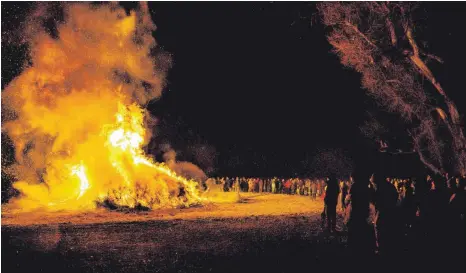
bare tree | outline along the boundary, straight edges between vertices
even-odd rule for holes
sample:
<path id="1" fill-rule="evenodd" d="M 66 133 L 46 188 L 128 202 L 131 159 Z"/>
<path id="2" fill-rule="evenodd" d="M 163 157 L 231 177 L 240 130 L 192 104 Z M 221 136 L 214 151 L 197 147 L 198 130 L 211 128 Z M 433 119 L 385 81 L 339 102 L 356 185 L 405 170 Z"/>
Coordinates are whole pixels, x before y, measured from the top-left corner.
<path id="1" fill-rule="evenodd" d="M 414 150 L 418 153 L 421 161 L 433 171 L 437 173 L 451 172 L 465 174 L 466 170 L 466 142 L 460 123 L 460 116 L 454 103 L 448 96 L 427 65 L 427 61 L 443 62 L 440 58 L 424 51 L 416 41 L 412 16 L 415 6 L 411 3 L 367 2 L 327 2 L 318 4 L 318 8 L 323 23 L 329 30 L 327 38 L 340 58 L 343 65 L 354 69 L 362 75 L 362 86 L 377 102 L 380 106 L 389 111 L 399 114 L 405 123 L 408 133 L 411 137 Z"/>

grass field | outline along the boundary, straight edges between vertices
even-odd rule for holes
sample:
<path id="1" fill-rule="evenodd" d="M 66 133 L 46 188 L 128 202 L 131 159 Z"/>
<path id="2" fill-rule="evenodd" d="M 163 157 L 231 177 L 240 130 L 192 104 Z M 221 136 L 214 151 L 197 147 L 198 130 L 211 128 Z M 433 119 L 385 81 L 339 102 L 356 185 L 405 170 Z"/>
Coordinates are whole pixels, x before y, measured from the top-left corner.
<path id="1" fill-rule="evenodd" d="M 160 220 L 194 219 L 217 218 L 236 218 L 260 216 L 303 215 L 312 215 L 323 210 L 323 202 L 320 200 L 313 201 L 309 198 L 304 196 L 273 194 L 241 193 L 240 198 L 234 198 L 237 193 L 223 193 L 222 197 L 217 195 L 212 198 L 214 202 L 208 202 L 196 207 L 180 209 L 164 209 L 144 212 L 142 211 L 135 213 L 131 211 L 109 211 L 105 209 L 101 209 L 85 212 L 81 211 L 77 212 L 68 211 L 50 212 L 43 211 L 25 212 L 18 213 L 7 206 L 2 207 L 2 225 L 7 226 L 15 226 L 48 225 L 66 223 L 75 224 L 87 224 Z"/>
<path id="2" fill-rule="evenodd" d="M 42 212 L 15 214 L 5 208 L 2 214 L 2 270 L 8 272 L 191 272 L 349 272 L 391 272 L 431 272 L 437 272 L 428 270 L 417 271 L 412 268 L 400 268 L 396 265 L 410 256 L 401 255 L 400 260 L 383 262 L 376 255 L 354 260 L 347 246 L 347 235 L 345 231 L 330 235 L 321 228 L 320 214 L 324 205 L 321 200 L 314 201 L 302 196 L 245 194 L 240 203 L 207 204 L 202 207 L 133 213 L 100 211 L 81 213 L 50 213 Z M 341 228 L 341 216 L 338 220 Z"/>

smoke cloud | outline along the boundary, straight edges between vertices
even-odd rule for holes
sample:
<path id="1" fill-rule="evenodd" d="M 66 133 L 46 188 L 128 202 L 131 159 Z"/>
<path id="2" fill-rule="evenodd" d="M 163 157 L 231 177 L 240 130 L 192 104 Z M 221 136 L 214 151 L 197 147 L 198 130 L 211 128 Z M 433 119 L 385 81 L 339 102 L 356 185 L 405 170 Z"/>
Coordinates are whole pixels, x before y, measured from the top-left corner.
<path id="1" fill-rule="evenodd" d="M 171 169 L 181 176 L 201 182 L 206 180 L 207 176 L 201 168 L 194 164 L 190 162 L 182 161 L 178 162 L 176 159 L 176 154 L 175 150 L 171 148 L 169 144 L 165 144 L 160 148 L 164 151 L 163 157 L 165 162 L 169 167 Z"/>
<path id="2" fill-rule="evenodd" d="M 99 132 L 101 124 L 111 123 L 118 106 L 118 101 L 128 104 L 135 102 L 140 105 L 160 96 L 165 83 L 164 79 L 167 66 L 167 60 L 158 62 L 152 52 L 157 45 L 152 33 L 155 29 L 145 3 L 127 17 L 124 9 L 113 4 L 96 7 L 89 4 L 74 4 L 60 6 L 63 13 L 63 22 L 56 21 L 56 33 L 52 33 L 49 29 L 42 27 L 53 18 L 55 6 L 40 3 L 34 13 L 28 18 L 22 41 L 28 44 L 30 54 L 31 64 L 26 66 L 21 75 L 12 81 L 2 93 L 2 108 L 8 115 L 9 119 L 2 126 L 14 143 L 16 152 L 15 156 L 18 163 L 14 168 L 14 176 L 31 181 L 41 182 L 43 173 L 49 163 L 47 155 L 65 156 L 80 142 Z"/>
<path id="3" fill-rule="evenodd" d="M 188 205 L 199 200 L 196 188 L 196 183 L 175 175 L 165 166 L 155 163 L 143 154 L 142 145 L 150 138 L 145 127 L 153 123 L 142 108 L 149 100 L 160 97 L 165 83 L 166 72 L 170 65 L 169 58 L 161 52 L 152 34 L 156 28 L 151 20 L 147 4 L 143 3 L 135 10 L 128 13 L 116 3 L 110 3 L 97 5 L 85 3 L 71 4 L 40 4 L 27 19 L 21 41 L 28 45 L 30 61 L 19 75 L 2 91 L 2 110 L 9 115 L 2 127 L 14 143 L 16 163 L 8 170 L 16 179 L 14 187 L 20 190 L 24 197 L 20 201 L 22 207 L 55 206 L 62 204 L 69 208 L 92 204 L 95 200 L 106 196 L 116 203 L 131 206 L 141 205 L 149 207 L 160 205 Z M 184 165 L 179 172 L 184 173 L 187 169 L 199 176 L 199 171 Z M 180 186 L 185 187 L 184 196 L 176 194 Z M 169 154 L 174 161 L 176 156 Z"/>

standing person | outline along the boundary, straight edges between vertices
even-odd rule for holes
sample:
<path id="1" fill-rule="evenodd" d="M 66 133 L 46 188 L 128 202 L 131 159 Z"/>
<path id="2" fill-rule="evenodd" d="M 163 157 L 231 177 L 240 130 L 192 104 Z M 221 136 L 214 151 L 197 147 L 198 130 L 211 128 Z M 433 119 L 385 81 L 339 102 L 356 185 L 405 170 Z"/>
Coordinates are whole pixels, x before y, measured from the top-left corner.
<path id="1" fill-rule="evenodd" d="M 310 188 L 311 194 L 311 199 L 316 200 L 317 190 L 317 184 L 315 180 L 313 180 L 312 179 Z"/>
<path id="2" fill-rule="evenodd" d="M 447 174 L 445 175 L 447 183 L 447 190 L 450 197 L 454 195 L 452 194 L 455 194 L 457 190 L 457 185 L 455 177 L 449 177 L 447 172 Z"/>
<path id="3" fill-rule="evenodd" d="M 321 180 L 317 180 L 316 183 L 316 198 L 320 196 L 321 194 L 322 187 Z"/>
<path id="4" fill-rule="evenodd" d="M 363 257 L 374 253 L 376 244 L 374 228 L 369 221 L 370 190 L 369 189 L 369 174 L 363 169 L 357 169 L 352 176 L 353 183 L 350 188 L 348 196 L 349 208 L 349 219 L 347 224 L 348 230 L 348 245 L 353 251 L 351 252 L 355 254 L 354 258 Z M 359 260 L 352 261 L 357 264 Z"/>
<path id="5" fill-rule="evenodd" d="M 400 218 L 398 214 L 398 210 L 397 205 L 399 196 L 397 189 L 392 184 L 376 174 L 374 174 L 372 180 L 374 187 L 374 199 L 373 201 L 377 212 L 376 221 L 377 235 L 378 245 L 382 254 L 383 253 L 394 254 L 398 244 L 401 234 Z"/>
<path id="6" fill-rule="evenodd" d="M 450 203 L 449 204 L 451 229 L 449 239 L 453 253 L 452 260 L 458 261 L 464 261 L 465 254 L 465 247 L 466 243 L 465 238 L 465 232 L 466 224 L 465 226 L 466 214 L 466 177 L 463 176 L 456 179 L 458 184 L 457 185 L 457 189 L 450 199 Z M 462 269 L 463 270 L 458 272 L 464 272 L 465 263 L 463 262 Z"/>
<path id="7" fill-rule="evenodd" d="M 336 211 L 338 199 L 338 196 L 340 191 L 338 183 L 338 181 L 333 175 L 327 182 L 327 184 L 324 202 L 326 207 L 326 209 L 327 229 L 331 232 L 335 232 L 336 230 Z"/>
<path id="8" fill-rule="evenodd" d="M 326 189 L 327 185 L 326 184 L 329 179 L 327 176 L 326 179 L 325 177 L 322 181 L 321 179 L 321 197 L 323 194 L 323 198 L 325 197 Z"/>
<path id="9" fill-rule="evenodd" d="M 290 194 L 290 192 L 292 184 L 291 179 L 289 179 L 285 182 L 284 187 L 284 193 Z"/>
<path id="10" fill-rule="evenodd" d="M 240 185 L 242 193 L 243 192 L 248 192 L 249 188 L 248 187 L 248 182 L 246 178 L 244 176 L 241 180 Z"/>
<path id="11" fill-rule="evenodd" d="M 450 193 L 446 187 L 446 183 L 444 179 L 441 175 L 433 175 L 431 178 L 431 188 L 427 195 L 426 208 L 426 215 L 428 223 L 428 227 L 433 231 L 432 234 L 434 234 L 438 231 L 443 229 L 446 218 L 446 213 L 448 210 L 448 205 L 451 197 Z"/>
<path id="12" fill-rule="evenodd" d="M 427 233 L 427 238 L 425 248 L 427 259 L 447 260 L 451 258 L 448 256 L 450 244 L 449 240 L 444 238 L 451 233 L 451 226 L 449 216 L 449 212 L 450 194 L 447 189 L 445 178 L 438 174 L 436 174 L 431 176 L 431 188 L 426 197 L 425 208 L 425 225 Z M 434 269 L 434 271 L 441 271 L 440 264 L 436 264 L 440 267 Z"/>
<path id="13" fill-rule="evenodd" d="M 298 181 L 298 187 L 299 195 L 304 195 L 305 185 L 305 184 L 304 180 L 300 178 Z"/>
<path id="14" fill-rule="evenodd" d="M 321 197 L 324 201 L 325 197 L 327 188 L 327 185 L 326 184 L 329 179 L 327 176 L 323 181 L 322 179 L 321 190 Z"/>
<path id="15" fill-rule="evenodd" d="M 290 183 L 291 181 L 290 190 L 290 194 L 295 194 L 296 192 L 296 181 L 295 179 L 291 179 Z"/>
<path id="16" fill-rule="evenodd" d="M 255 179 L 251 178 L 249 178 L 248 183 L 248 192 L 254 192 L 255 184 Z"/>
<path id="17" fill-rule="evenodd" d="M 404 225 L 406 230 L 409 230 L 413 224 L 416 216 L 416 205 L 414 192 L 414 188 L 412 182 L 412 180 L 407 180 L 409 181 L 405 184 L 404 197 L 401 204 L 402 209 L 403 213 L 403 217 Z"/>
<path id="18" fill-rule="evenodd" d="M 234 187 L 235 180 L 233 178 L 229 178 L 227 177 L 228 182 L 229 180 L 229 184 L 230 190 L 231 188 L 234 192 L 233 186 Z"/>
<path id="19" fill-rule="evenodd" d="M 228 179 L 226 178 L 222 178 L 223 188 L 224 192 L 229 192 L 230 190 L 229 184 L 230 186 L 230 184 Z"/>
<path id="20" fill-rule="evenodd" d="M 310 179 L 306 178 L 305 181 L 304 185 L 305 187 L 305 194 L 310 196 Z"/>
<path id="21" fill-rule="evenodd" d="M 271 181 L 271 185 L 272 193 L 276 193 L 276 183 L 277 179 L 274 177 Z"/>
<path id="22" fill-rule="evenodd" d="M 349 189 L 347 181 L 343 181 L 341 189 L 341 207 L 342 211 L 345 211 L 346 207 L 346 198 L 348 194 Z"/>
<path id="23" fill-rule="evenodd" d="M 424 175 L 420 174 L 415 178 L 415 199 L 416 213 L 418 217 L 418 222 L 423 223 L 425 222 L 425 218 L 427 195 L 430 188 L 430 182 L 426 179 L 430 177 L 429 176 L 425 177 Z"/>
<path id="24" fill-rule="evenodd" d="M 264 180 L 265 184 L 264 182 L 265 186 L 263 187 L 265 187 L 264 191 L 267 192 L 271 192 L 271 180 L 272 179 L 268 178 Z"/>

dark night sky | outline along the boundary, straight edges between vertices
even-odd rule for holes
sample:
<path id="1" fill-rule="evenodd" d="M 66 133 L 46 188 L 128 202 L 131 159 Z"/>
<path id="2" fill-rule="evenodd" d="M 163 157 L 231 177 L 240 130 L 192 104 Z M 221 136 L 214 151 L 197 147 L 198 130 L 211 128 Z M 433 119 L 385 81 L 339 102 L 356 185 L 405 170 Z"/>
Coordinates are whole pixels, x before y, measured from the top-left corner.
<path id="1" fill-rule="evenodd" d="M 161 47 L 173 55 L 173 68 L 169 71 L 168 85 L 162 98 L 148 105 L 150 111 L 172 127 L 170 134 L 160 127 L 161 134 L 166 133 L 175 148 L 192 143 L 199 139 L 215 147 L 218 153 L 217 173 L 232 175 L 287 175 L 306 172 L 300 161 L 320 147 L 345 149 L 355 158 L 364 157 L 366 145 L 358 127 L 364 120 L 365 112 L 374 105 L 360 88 L 360 79 L 358 74 L 341 66 L 337 57 L 330 52 L 331 48 L 326 40 L 324 28 L 315 17 L 315 3 L 223 2 L 157 2 L 149 4 L 157 29 L 155 36 Z M 457 104 L 461 113 L 466 113 L 466 100 L 462 97 L 466 91 L 464 80 L 466 73 L 466 40 L 464 29 L 466 25 L 466 5 L 459 3 L 440 4 L 426 3 L 420 8 L 426 12 L 422 21 L 422 30 L 431 52 L 442 57 L 445 62 L 440 68 L 437 75 L 447 91 Z M 18 4 L 2 3 L 2 29 L 13 29 L 18 20 L 16 15 L 23 10 Z M 13 50 L 2 42 L 2 87 L 15 74 L 5 69 L 13 67 L 17 60 L 4 56 Z"/>
<path id="2" fill-rule="evenodd" d="M 347 135 L 355 135 L 357 128 L 356 124 L 363 109 L 357 109 L 348 102 L 356 97 L 363 99 L 363 92 L 358 89 L 358 78 L 352 73 L 341 69 L 337 57 L 328 53 L 330 47 L 326 41 L 322 27 L 310 27 L 311 17 L 315 10 L 314 6 L 306 3 L 291 4 L 249 3 L 156 3 L 154 7 L 156 24 L 158 25 L 157 40 L 168 51 L 174 53 L 174 66 L 169 78 L 169 87 L 161 102 L 168 112 L 182 116 L 183 120 L 219 151 L 219 163 L 228 162 L 230 156 L 238 156 L 244 163 L 245 172 L 253 172 L 256 168 L 268 173 L 282 169 L 287 173 L 304 158 L 307 151 L 312 151 L 316 146 L 333 145 L 348 147 L 352 144 Z"/>

